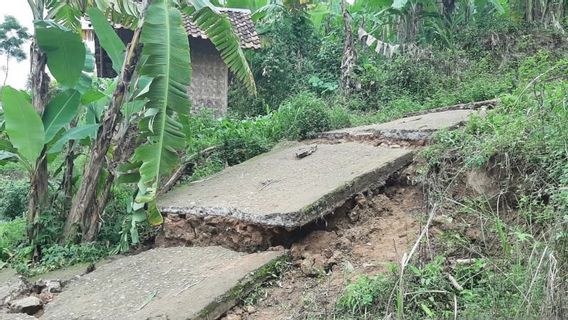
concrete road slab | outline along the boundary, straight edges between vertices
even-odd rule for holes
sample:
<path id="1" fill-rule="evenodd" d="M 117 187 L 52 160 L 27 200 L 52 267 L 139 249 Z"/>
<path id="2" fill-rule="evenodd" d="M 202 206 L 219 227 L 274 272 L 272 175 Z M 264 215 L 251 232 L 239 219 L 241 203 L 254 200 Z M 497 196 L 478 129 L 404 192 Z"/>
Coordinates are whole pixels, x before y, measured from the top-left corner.
<path id="1" fill-rule="evenodd" d="M 0 320 L 36 320 L 39 318 L 22 313 L 9 313 L 6 311 L 4 311 L 0 310 Z"/>
<path id="2" fill-rule="evenodd" d="M 15 270 L 9 268 L 5 269 L 0 269 L 0 308 L 9 301 L 13 299 L 28 289 L 27 285 L 23 278 L 18 275 Z"/>
<path id="3" fill-rule="evenodd" d="M 451 110 L 441 112 L 429 113 L 421 115 L 404 118 L 385 123 L 369 125 L 326 132 L 322 134 L 322 137 L 335 139 L 348 138 L 358 138 L 372 136 L 382 137 L 391 139 L 410 140 L 419 140 L 428 139 L 435 131 L 443 129 L 452 129 L 464 124 L 471 115 L 478 111 L 472 110 Z"/>
<path id="4" fill-rule="evenodd" d="M 412 151 L 401 148 L 393 149 L 355 142 L 336 144 L 318 144 L 316 151 L 302 159 L 298 159 L 296 155 L 299 151 L 313 148 L 315 144 L 308 145 L 297 142 L 289 142 L 277 146 L 270 152 L 256 157 L 236 166 L 228 168 L 209 179 L 180 187 L 162 197 L 157 204 L 163 213 L 188 214 L 199 216 L 220 216 L 233 218 L 252 224 L 290 228 L 300 227 L 328 213 L 353 195 L 374 186 L 381 186 L 391 174 L 407 165 L 412 159 Z"/>
<path id="5" fill-rule="evenodd" d="M 254 287 L 252 283 L 263 280 L 277 261 L 284 257 L 284 252 L 269 251 L 261 253 L 249 254 L 238 253 L 219 247 L 174 247 L 154 249 L 132 256 L 124 257 L 108 263 L 75 281 L 71 282 L 53 301 L 46 305 L 45 313 L 40 319 L 57 320 L 65 319 L 70 320 L 167 319 L 171 320 L 216 319 L 236 304 L 237 299 Z"/>

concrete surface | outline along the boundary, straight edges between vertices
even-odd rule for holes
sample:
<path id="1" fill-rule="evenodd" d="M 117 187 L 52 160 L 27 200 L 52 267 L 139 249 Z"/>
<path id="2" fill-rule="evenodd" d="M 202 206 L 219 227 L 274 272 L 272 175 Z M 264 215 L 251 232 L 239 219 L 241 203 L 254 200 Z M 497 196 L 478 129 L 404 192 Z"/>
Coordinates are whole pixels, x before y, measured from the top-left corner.
<path id="1" fill-rule="evenodd" d="M 290 228 L 295 228 L 306 224 L 326 214 L 351 196 L 375 185 L 382 185 L 389 175 L 407 165 L 412 159 L 412 151 L 401 148 L 393 149 L 355 142 L 336 144 L 318 144 L 317 149 L 313 154 L 301 159 L 296 159 L 296 152 L 312 146 L 296 142 L 289 142 L 277 146 L 270 152 L 256 157 L 236 166 L 227 168 L 219 174 L 206 180 L 179 187 L 159 199 L 158 205 L 163 213 L 191 214 L 198 216 L 223 216 L 254 224 Z"/>
<path id="2" fill-rule="evenodd" d="M 0 309 L 0 320 L 34 320 L 38 319 L 36 317 L 21 313 L 9 313 L 6 311 L 1 311 Z"/>
<path id="3" fill-rule="evenodd" d="M 238 298 L 249 288 L 253 288 L 252 282 L 261 281 L 272 263 L 283 257 L 283 252 L 270 251 L 261 253 L 249 254 L 238 253 L 219 247 L 175 247 L 154 249 L 139 254 L 118 259 L 102 266 L 68 285 L 54 300 L 45 306 L 45 312 L 40 319 L 53 320 L 73 320 L 166 319 L 170 320 L 201 319 L 215 319 L 235 305 Z"/>
<path id="4" fill-rule="evenodd" d="M 438 112 L 404 118 L 389 122 L 380 124 L 376 124 L 325 132 L 321 136 L 325 138 L 339 139 L 344 138 L 358 138 L 370 136 L 385 137 L 383 138 L 406 140 L 420 140 L 427 139 L 436 131 L 442 129 L 452 129 L 460 126 L 476 111 L 472 110 L 452 110 L 448 111 Z"/>
<path id="5" fill-rule="evenodd" d="M 0 270 L 0 307 L 24 292 L 29 288 L 23 278 L 18 275 L 15 270 L 7 268 Z"/>

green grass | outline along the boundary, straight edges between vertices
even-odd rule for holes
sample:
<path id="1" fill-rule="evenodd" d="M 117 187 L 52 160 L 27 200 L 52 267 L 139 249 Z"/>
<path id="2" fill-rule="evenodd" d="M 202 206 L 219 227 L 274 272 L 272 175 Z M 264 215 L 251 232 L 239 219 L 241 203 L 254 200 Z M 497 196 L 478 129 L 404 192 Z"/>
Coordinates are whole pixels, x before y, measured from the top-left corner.
<path id="1" fill-rule="evenodd" d="M 362 277 L 347 286 L 337 305 L 339 315 L 352 319 L 368 319 L 381 318 L 389 314 L 410 319 L 543 319 L 559 317 L 563 309 L 568 263 L 568 199 L 568 83 L 564 79 L 568 61 L 554 59 L 541 52 L 529 58 L 518 68 L 524 83 L 511 95 L 503 95 L 499 106 L 485 115 L 473 117 L 462 130 L 439 132 L 434 139 L 434 143 L 420 154 L 422 179 L 427 187 L 429 200 L 440 205 L 442 213 L 455 221 L 425 248 L 435 259 L 414 258 L 401 277 L 398 271 L 372 277 Z M 487 172 L 499 194 L 492 196 L 484 194 L 475 195 L 466 192 L 466 173 L 473 170 Z M 454 263 L 461 258 L 474 258 L 468 263 Z M 468 232 L 476 229 L 477 236 Z M 449 274 L 459 285 L 452 283 Z"/>

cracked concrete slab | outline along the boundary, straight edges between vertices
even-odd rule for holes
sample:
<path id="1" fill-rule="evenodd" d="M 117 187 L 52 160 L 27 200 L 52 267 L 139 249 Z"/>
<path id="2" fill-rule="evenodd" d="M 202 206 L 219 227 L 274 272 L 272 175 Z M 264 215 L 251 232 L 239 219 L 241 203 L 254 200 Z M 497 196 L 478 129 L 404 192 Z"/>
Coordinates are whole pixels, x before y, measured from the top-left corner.
<path id="1" fill-rule="evenodd" d="M 284 251 L 272 251 L 250 254 L 239 253 L 219 247 L 173 247 L 153 249 L 133 256 L 123 257 L 99 267 L 94 271 L 69 284 L 53 301 L 48 304 L 41 319 L 50 320 L 60 319 L 75 320 L 162 319 L 177 320 L 216 319 L 235 305 L 238 299 L 254 287 L 253 283 L 264 281 L 267 276 L 272 273 L 276 263 L 285 257 Z"/>
<path id="2" fill-rule="evenodd" d="M 312 148 L 316 145 L 296 142 L 289 142 L 277 146 L 270 152 L 256 157 L 238 165 L 226 169 L 219 174 L 206 180 L 179 187 L 159 199 L 158 206 L 164 214 L 189 214 L 202 217 L 217 216 L 232 218 L 252 224 L 281 227 L 292 229 L 302 226 L 328 213 L 353 195 L 370 188 L 382 185 L 391 174 L 402 168 L 412 160 L 412 150 L 378 147 L 368 144 L 353 142 L 337 144 L 318 144 L 315 152 L 299 160 L 296 155 L 299 151 Z"/>
<path id="3" fill-rule="evenodd" d="M 23 277 L 19 276 L 15 270 L 7 268 L 9 269 L 0 269 L 0 308 L 7 303 L 22 294 L 26 292 L 29 288 L 28 284 Z"/>
<path id="4" fill-rule="evenodd" d="M 439 112 L 430 113 L 399 119 L 391 122 L 344 129 L 326 132 L 321 135 L 324 138 L 337 139 L 348 138 L 381 137 L 390 139 L 407 140 L 422 140 L 427 139 L 436 131 L 443 129 L 452 129 L 464 124 L 471 115 L 478 111 L 472 110 L 451 110 Z"/>

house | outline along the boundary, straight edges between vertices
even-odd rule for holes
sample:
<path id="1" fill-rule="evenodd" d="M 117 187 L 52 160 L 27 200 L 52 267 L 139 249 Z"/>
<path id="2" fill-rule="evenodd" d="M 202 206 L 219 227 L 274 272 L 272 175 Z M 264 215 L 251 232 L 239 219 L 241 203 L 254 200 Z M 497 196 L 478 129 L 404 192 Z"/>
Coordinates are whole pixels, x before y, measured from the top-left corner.
<path id="1" fill-rule="evenodd" d="M 228 69 L 218 52 L 205 33 L 194 24 L 189 16 L 183 15 L 183 23 L 189 37 L 192 68 L 192 79 L 190 87 L 188 88 L 194 112 L 198 111 L 203 108 L 210 108 L 216 117 L 224 116 L 227 112 L 227 102 L 229 79 Z M 220 11 L 226 13 L 232 25 L 234 31 L 240 40 L 242 49 L 260 49 L 260 39 L 251 18 L 250 10 L 219 8 Z M 95 55 L 97 75 L 101 77 L 113 77 L 117 75 L 112 68 L 112 62 L 95 37 Z M 116 32 L 123 41 L 127 44 L 131 39 L 134 31 L 124 28 L 115 28 Z"/>

